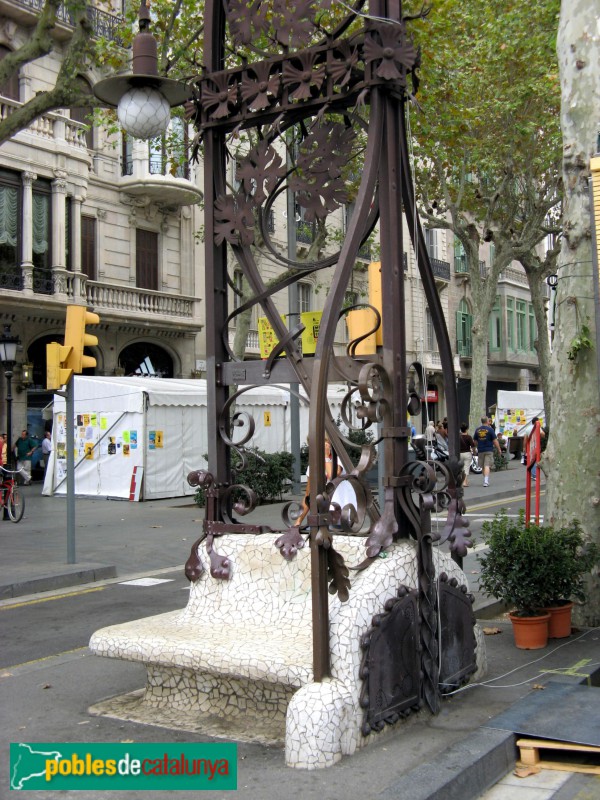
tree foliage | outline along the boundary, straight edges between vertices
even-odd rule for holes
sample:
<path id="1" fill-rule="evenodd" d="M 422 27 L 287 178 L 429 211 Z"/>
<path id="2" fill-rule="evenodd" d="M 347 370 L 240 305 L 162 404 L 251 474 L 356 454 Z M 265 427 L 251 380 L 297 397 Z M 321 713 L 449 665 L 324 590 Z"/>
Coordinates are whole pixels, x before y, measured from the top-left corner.
<path id="1" fill-rule="evenodd" d="M 425 20 L 415 22 L 415 34 L 422 51 L 421 85 L 409 120 L 415 143 L 415 177 L 421 212 L 428 226 L 450 230 L 464 247 L 473 300 L 473 351 L 471 417 L 475 419 L 485 410 L 485 389 L 489 316 L 494 305 L 498 276 L 513 260 L 526 261 L 535 282 L 552 270 L 556 252 L 541 265 L 531 255 L 549 232 L 559 233 L 560 185 L 560 136 L 559 117 L 560 95 L 557 61 L 554 52 L 560 0 L 544 0 L 534 5 L 511 0 L 500 7 L 492 0 L 472 0 L 467 4 L 454 0 L 439 0 Z M 484 271 L 479 268 L 479 248 L 485 242 L 495 242 L 495 259 Z M 540 297 L 539 317 L 543 317 Z"/>

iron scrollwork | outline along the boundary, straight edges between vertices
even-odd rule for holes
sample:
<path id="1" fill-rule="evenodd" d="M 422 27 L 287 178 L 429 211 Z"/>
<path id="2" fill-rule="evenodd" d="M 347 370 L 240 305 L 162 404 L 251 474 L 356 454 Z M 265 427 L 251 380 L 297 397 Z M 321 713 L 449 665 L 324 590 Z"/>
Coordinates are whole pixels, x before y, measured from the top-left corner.
<path id="1" fill-rule="evenodd" d="M 432 509 L 449 509 L 445 537 L 457 554 L 468 545 L 460 483 L 454 470 L 444 471 L 426 462 L 408 463 L 407 412 L 418 413 L 420 400 L 415 382 L 406 386 L 406 354 L 402 214 L 404 210 L 440 349 L 449 421 L 458 430 L 453 361 L 441 305 L 415 208 L 403 112 L 408 93 L 416 91 L 419 53 L 408 37 L 401 2 L 390 4 L 375 0 L 368 6 L 371 16 L 363 19 L 364 0 L 356 0 L 351 8 L 313 0 L 207 0 L 205 18 L 205 70 L 192 81 L 193 99 L 186 109 L 197 130 L 193 152 L 204 146 L 207 247 L 206 254 L 208 357 L 215 400 L 209 404 L 209 477 L 203 477 L 207 495 L 205 532 L 212 573 L 225 576 L 229 565 L 214 554 L 213 537 L 253 529 L 237 521 L 256 502 L 247 488 L 237 487 L 228 452 L 237 450 L 242 458 L 253 432 L 252 422 L 237 410 L 219 371 L 221 363 L 235 360 L 228 339 L 228 326 L 235 316 L 255 307 L 269 321 L 278 343 L 263 365 L 263 380 L 267 383 L 281 358 L 286 360 L 291 383 L 298 383 L 309 400 L 310 512 L 308 518 L 310 547 L 316 550 L 311 588 L 315 596 L 313 626 L 315 680 L 329 674 L 327 590 L 346 598 L 349 590 L 348 569 L 334 545 L 336 531 L 362 536 L 367 549 L 362 568 L 399 537 L 414 537 L 418 542 L 419 606 L 423 662 L 428 664 L 429 706 L 435 708 L 438 631 L 435 626 L 436 598 L 431 551 L 434 539 L 430 522 Z M 336 327 L 348 310 L 345 296 L 359 252 L 378 223 L 380 232 L 384 311 L 374 313 L 374 325 L 384 344 L 375 357 L 358 356 L 358 340 L 349 343 L 345 356 L 335 356 Z M 301 325 L 283 322 L 274 296 L 293 282 L 327 270 L 332 271 L 311 370 L 300 349 Z M 288 252 L 269 229 L 270 215 L 287 191 L 293 194 L 302 221 L 316 233 L 301 255 Z M 363 444 L 356 467 L 345 447 L 353 444 L 339 431 L 327 404 L 327 384 L 332 379 L 347 380 L 350 389 L 341 411 L 348 430 L 379 427 L 379 439 Z M 352 198 L 355 207 L 339 250 L 325 246 L 323 236 L 328 219 Z M 292 558 L 306 540 L 293 524 L 295 511 L 288 506 L 276 544 L 285 558 Z M 227 306 L 228 262 L 234 261 L 249 285 L 251 296 L 230 313 Z M 366 478 L 380 441 L 384 441 L 384 504 L 381 512 Z M 320 460 L 327 434 L 345 472 L 327 479 Z M 267 284 L 258 263 L 260 258 L 276 264 L 281 278 Z M 357 500 L 349 504 L 336 502 L 335 491 L 345 483 L 353 487 Z M 230 183 L 227 179 L 226 158 L 237 161 Z"/>

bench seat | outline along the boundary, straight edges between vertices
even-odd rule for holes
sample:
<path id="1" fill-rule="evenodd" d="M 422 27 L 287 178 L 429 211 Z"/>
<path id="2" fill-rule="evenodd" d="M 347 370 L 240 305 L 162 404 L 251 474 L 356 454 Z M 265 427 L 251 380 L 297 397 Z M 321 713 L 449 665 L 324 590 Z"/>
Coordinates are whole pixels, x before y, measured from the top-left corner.
<path id="1" fill-rule="evenodd" d="M 225 627 L 209 617 L 203 624 L 180 611 L 176 611 L 139 620 L 134 624 L 126 623 L 98 631 L 91 639 L 90 648 L 98 655 L 168 667 L 175 667 L 253 680 L 261 680 L 299 688 L 312 680 L 312 636 L 310 627 L 299 630 L 281 629 L 255 625 L 230 624 Z"/>

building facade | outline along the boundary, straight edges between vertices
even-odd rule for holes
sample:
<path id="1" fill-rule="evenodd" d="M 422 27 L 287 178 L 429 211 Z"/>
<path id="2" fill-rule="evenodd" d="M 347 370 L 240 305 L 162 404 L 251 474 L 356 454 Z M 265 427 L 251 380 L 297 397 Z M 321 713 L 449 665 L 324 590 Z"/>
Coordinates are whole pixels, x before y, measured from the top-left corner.
<path id="1" fill-rule="evenodd" d="M 96 374 L 146 374 L 169 377 L 195 376 L 201 353 L 199 334 L 203 326 L 202 295 L 203 276 L 197 255 L 202 248 L 195 235 L 200 226 L 201 172 L 184 160 L 170 163 L 163 141 L 143 142 L 121 139 L 93 125 L 85 109 L 63 109 L 45 114 L 0 146 L 0 322 L 21 340 L 14 377 L 13 433 L 26 425 L 38 435 L 43 431 L 41 410 L 53 399 L 46 389 L 46 343 L 63 340 L 67 304 L 83 304 L 100 315 L 101 323 L 94 331 L 100 342 L 90 352 L 97 360 Z M 26 65 L 0 91 L 1 118 L 8 116 L 39 92 L 52 87 L 58 71 L 62 47 L 60 38 L 69 36 L 69 21 L 66 17 L 57 28 L 57 47 L 50 55 Z M 26 42 L 40 5 L 33 0 L 1 3 L 0 57 Z M 93 19 L 96 31 L 105 35 L 115 30 L 119 20 L 114 15 L 98 10 Z M 183 152 L 188 142 L 184 123 L 174 119 L 171 134 L 179 135 Z M 101 75 L 82 74 L 79 79 L 90 87 Z"/>

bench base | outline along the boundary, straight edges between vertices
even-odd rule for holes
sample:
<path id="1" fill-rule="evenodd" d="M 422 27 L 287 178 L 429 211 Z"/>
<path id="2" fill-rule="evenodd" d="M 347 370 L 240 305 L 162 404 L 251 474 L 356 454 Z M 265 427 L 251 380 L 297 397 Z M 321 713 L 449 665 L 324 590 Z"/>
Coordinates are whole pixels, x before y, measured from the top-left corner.
<path id="1" fill-rule="evenodd" d="M 175 709 L 167 704 L 159 707 L 146 704 L 146 689 L 141 689 L 130 693 L 110 698 L 96 703 L 87 710 L 90 715 L 164 728 L 173 731 L 183 731 L 220 740 L 251 743 L 283 749 L 285 742 L 285 721 L 266 720 L 261 717 L 249 716 L 224 717 L 216 712 L 201 713 L 197 710 L 189 710 Z"/>

